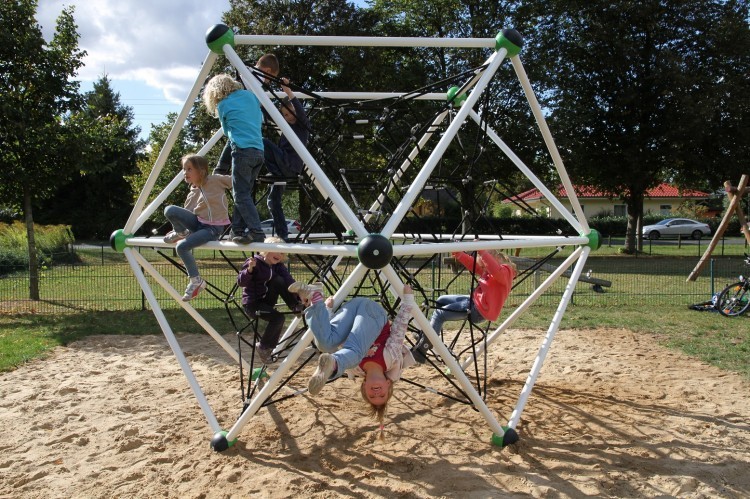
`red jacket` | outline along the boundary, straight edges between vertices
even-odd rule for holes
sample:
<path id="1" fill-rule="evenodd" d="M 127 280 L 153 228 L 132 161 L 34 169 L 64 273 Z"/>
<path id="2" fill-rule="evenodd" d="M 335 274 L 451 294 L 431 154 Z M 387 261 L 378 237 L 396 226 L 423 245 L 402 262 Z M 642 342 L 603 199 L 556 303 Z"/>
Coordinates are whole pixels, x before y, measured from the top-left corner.
<path id="1" fill-rule="evenodd" d="M 515 276 L 515 272 L 511 266 L 503 263 L 493 254 L 485 250 L 480 250 L 476 259 L 467 253 L 459 252 L 451 254 L 469 270 L 479 275 L 477 287 L 472 291 L 472 301 L 483 317 L 489 321 L 494 321 L 498 318 L 511 289 L 512 282 Z"/>

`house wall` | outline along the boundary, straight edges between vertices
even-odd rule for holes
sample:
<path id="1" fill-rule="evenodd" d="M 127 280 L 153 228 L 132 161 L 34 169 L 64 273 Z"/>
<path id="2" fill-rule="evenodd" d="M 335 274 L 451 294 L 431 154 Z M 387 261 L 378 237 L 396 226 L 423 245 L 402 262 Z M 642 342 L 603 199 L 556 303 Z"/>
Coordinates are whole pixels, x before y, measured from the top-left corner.
<path id="1" fill-rule="evenodd" d="M 620 216 L 626 216 L 626 210 L 625 205 L 621 200 L 595 199 L 584 198 L 579 200 L 582 206 L 584 214 L 588 217 L 593 217 L 603 212 L 607 212 L 613 215 Z M 644 201 L 644 214 L 661 214 L 665 215 L 669 214 L 671 210 L 678 207 L 684 200 L 684 198 L 651 198 Z M 555 218 L 563 218 L 561 214 L 551 206 L 549 202 L 545 200 L 534 200 L 527 203 L 540 213 Z M 565 207 L 572 211 L 570 202 L 562 198 L 561 202 Z M 514 215 L 521 216 L 521 210 L 514 210 Z"/>

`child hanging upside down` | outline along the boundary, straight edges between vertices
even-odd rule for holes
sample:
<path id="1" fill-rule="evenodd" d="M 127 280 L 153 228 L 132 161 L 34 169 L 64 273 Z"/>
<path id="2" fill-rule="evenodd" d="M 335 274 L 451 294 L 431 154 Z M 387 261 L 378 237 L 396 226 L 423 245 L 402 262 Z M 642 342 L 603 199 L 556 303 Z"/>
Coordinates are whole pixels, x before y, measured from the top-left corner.
<path id="1" fill-rule="evenodd" d="M 329 379 L 340 376 L 349 369 L 353 369 L 355 375 L 363 376 L 361 391 L 363 398 L 370 406 L 372 413 L 382 425 L 388 402 L 393 392 L 393 383 L 399 380 L 403 370 L 416 363 L 408 347 L 404 345 L 405 332 L 415 304 L 413 292 L 410 286 L 405 285 L 400 309 L 392 324 L 388 322 L 387 312 L 381 305 L 368 298 L 356 297 L 345 303 L 332 315 L 324 302 L 322 285 L 296 282 L 290 286 L 289 290 L 298 294 L 309 306 L 305 311 L 306 320 L 315 337 L 318 348 L 322 351 L 316 371 L 307 385 L 310 395 L 318 395 Z M 329 298 L 328 305 L 332 306 L 333 299 Z"/>

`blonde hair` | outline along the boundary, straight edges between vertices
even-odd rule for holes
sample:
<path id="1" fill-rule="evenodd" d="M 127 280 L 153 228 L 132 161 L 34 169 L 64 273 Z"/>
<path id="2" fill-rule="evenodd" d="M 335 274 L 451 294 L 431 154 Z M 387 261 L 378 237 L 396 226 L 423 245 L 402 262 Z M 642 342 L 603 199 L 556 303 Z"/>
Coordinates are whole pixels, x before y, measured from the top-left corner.
<path id="1" fill-rule="evenodd" d="M 268 244 L 275 244 L 286 243 L 282 238 L 275 236 L 271 236 L 264 239 L 263 243 Z M 287 253 L 278 253 L 282 255 L 280 261 L 285 263 L 287 260 Z M 258 254 L 265 256 L 268 252 L 266 251 L 262 251 Z"/>
<path id="2" fill-rule="evenodd" d="M 187 163 L 191 164 L 198 172 L 200 177 L 200 185 L 205 180 L 209 173 L 209 167 L 208 160 L 204 157 L 200 155 L 194 154 L 185 154 L 181 159 L 181 164 L 184 165 Z"/>
<path id="3" fill-rule="evenodd" d="M 235 91 L 241 89 L 242 85 L 229 74 L 222 73 L 215 76 L 208 81 L 203 92 L 203 102 L 209 114 L 213 116 L 218 116 L 217 106 L 219 102 Z"/>
<path id="4" fill-rule="evenodd" d="M 509 256 L 504 253 L 498 252 L 493 250 L 493 251 L 498 258 L 505 264 L 511 267 L 513 271 L 514 275 L 514 279 L 518 273 L 516 264 L 511 260 Z"/>
<path id="5" fill-rule="evenodd" d="M 393 394 L 393 388 L 394 384 L 393 382 L 389 383 L 388 394 L 387 401 L 380 405 L 372 404 L 367 397 L 365 386 L 365 382 L 364 378 L 360 388 L 360 392 L 364 401 L 366 402 L 369 410 L 369 415 L 374 417 L 379 423 L 379 437 L 382 441 L 384 437 L 384 421 L 389 401 Z"/>

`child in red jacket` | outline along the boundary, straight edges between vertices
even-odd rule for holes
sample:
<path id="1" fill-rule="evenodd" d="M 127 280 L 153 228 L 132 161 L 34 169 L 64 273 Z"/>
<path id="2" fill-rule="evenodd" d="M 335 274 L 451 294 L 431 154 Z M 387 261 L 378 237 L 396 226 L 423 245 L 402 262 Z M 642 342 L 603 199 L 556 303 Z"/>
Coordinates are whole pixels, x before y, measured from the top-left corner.
<path id="1" fill-rule="evenodd" d="M 506 255 L 492 250 L 480 250 L 476 258 L 464 252 L 452 253 L 453 257 L 470 271 L 479 276 L 477 285 L 470 295 L 443 295 L 436 300 L 437 306 L 433 312 L 430 323 L 435 332 L 440 334 L 445 321 L 459 321 L 467 318 L 473 323 L 480 323 L 486 321 L 495 321 L 499 316 L 503 306 L 510 292 L 512 282 L 516 275 L 516 267 Z M 432 346 L 423 333 L 419 338 L 413 350 L 416 362 L 425 363 L 426 353 Z"/>

